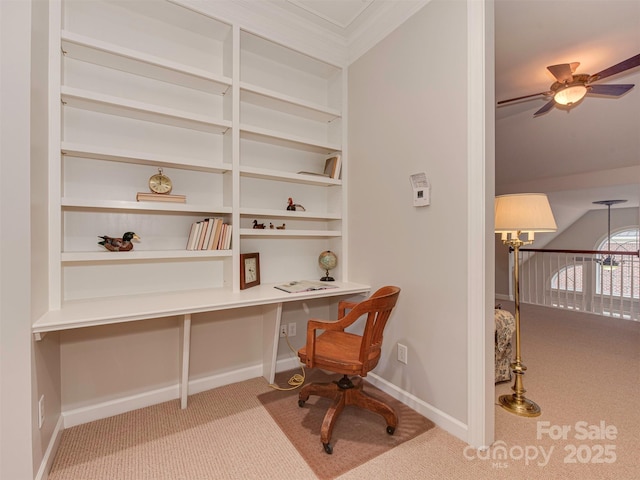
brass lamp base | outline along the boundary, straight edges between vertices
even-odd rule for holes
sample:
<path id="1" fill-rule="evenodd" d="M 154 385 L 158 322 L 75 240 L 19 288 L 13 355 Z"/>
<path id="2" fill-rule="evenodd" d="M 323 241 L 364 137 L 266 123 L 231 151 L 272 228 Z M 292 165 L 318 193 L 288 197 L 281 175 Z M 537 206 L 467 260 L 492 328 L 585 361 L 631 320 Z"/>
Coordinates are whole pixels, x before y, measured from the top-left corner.
<path id="1" fill-rule="evenodd" d="M 499 404 L 505 409 L 517 415 L 528 417 L 535 417 L 541 415 L 541 409 L 535 402 L 523 397 L 519 397 L 515 394 L 510 395 L 503 395 L 499 397 Z"/>

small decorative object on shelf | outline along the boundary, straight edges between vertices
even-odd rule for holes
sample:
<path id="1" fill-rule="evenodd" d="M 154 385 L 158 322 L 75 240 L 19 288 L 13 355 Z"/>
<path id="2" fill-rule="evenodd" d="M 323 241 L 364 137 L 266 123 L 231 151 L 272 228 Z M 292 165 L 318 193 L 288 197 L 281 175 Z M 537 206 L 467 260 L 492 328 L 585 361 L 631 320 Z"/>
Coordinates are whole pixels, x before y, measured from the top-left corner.
<path id="1" fill-rule="evenodd" d="M 325 176 L 328 176 L 333 179 L 339 179 L 341 171 L 341 154 L 337 153 L 331 155 L 326 159 L 324 172 Z"/>
<path id="2" fill-rule="evenodd" d="M 298 204 L 294 204 L 293 198 L 289 197 L 288 200 L 288 204 L 286 208 L 286 210 L 291 211 L 306 211 L 306 210 L 302 205 Z"/>
<path id="3" fill-rule="evenodd" d="M 240 289 L 243 290 L 260 284 L 260 276 L 259 253 L 240 254 Z"/>
<path id="4" fill-rule="evenodd" d="M 172 190 L 173 186 L 171 179 L 163 173 L 163 169 L 158 167 L 158 173 L 151 176 L 149 179 L 148 183 L 151 193 L 138 192 L 136 199 L 138 201 L 152 201 L 163 202 L 186 203 L 186 195 L 181 195 L 169 194 Z"/>
<path id="5" fill-rule="evenodd" d="M 108 236 L 97 236 L 103 240 L 97 243 L 103 246 L 108 250 L 111 251 L 129 251 L 133 249 L 133 245 L 132 240 L 134 239 L 138 240 L 141 238 L 133 232 L 126 232 L 121 238 L 117 238 Z"/>
<path id="6" fill-rule="evenodd" d="M 265 229 L 265 224 L 263 223 L 259 224 L 256 219 L 255 221 L 254 219 L 253 224 L 253 229 Z"/>
<path id="7" fill-rule="evenodd" d="M 286 224 L 284 222 L 281 226 L 277 226 L 276 229 L 280 230 L 284 230 L 286 228 Z"/>
<path id="8" fill-rule="evenodd" d="M 160 194 L 169 194 L 173 187 L 171 179 L 167 176 L 163 174 L 163 169 L 158 167 L 158 173 L 151 176 L 148 183 L 150 189 L 153 193 Z"/>
<path id="9" fill-rule="evenodd" d="M 318 261 L 320 266 L 325 270 L 325 276 L 320 279 L 322 281 L 334 281 L 335 279 L 329 275 L 329 270 L 334 269 L 337 265 L 337 256 L 333 252 L 329 251 L 325 251 L 320 254 Z"/>

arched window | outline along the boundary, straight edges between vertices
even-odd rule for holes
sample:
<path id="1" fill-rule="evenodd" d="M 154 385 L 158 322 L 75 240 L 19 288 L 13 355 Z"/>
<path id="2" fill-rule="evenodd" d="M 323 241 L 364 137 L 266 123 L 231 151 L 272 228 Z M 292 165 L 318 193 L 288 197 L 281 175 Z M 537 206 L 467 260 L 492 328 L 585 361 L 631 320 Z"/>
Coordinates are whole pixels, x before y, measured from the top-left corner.
<path id="1" fill-rule="evenodd" d="M 598 256 L 598 267 L 596 271 L 596 294 L 627 298 L 640 298 L 640 264 L 638 256 L 623 255 L 625 256 L 615 255 L 611 256 L 602 254 Z M 639 228 L 633 228 L 612 234 L 610 242 L 610 251 L 616 251 L 638 252 L 639 247 Z M 609 239 L 604 239 L 597 250 L 609 250 Z"/>
<path id="2" fill-rule="evenodd" d="M 551 283 L 551 289 L 560 290 L 570 292 L 583 292 L 583 266 L 578 264 L 579 265 L 572 265 L 564 267 L 559 270 L 552 276 Z"/>

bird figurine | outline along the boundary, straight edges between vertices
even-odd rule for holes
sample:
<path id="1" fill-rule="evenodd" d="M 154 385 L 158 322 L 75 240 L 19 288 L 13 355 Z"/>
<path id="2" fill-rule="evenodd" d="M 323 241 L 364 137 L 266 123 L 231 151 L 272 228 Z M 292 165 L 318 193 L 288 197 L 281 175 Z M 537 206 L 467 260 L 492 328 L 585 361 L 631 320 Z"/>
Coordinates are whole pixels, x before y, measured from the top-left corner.
<path id="1" fill-rule="evenodd" d="M 275 228 L 273 224 L 273 223 L 270 222 L 269 227 L 270 229 L 274 229 Z"/>
<path id="2" fill-rule="evenodd" d="M 253 223 L 253 229 L 265 229 L 265 225 L 264 223 L 258 224 L 257 220 L 254 220 Z"/>
<path id="3" fill-rule="evenodd" d="M 286 208 L 286 210 L 291 211 L 306 211 L 306 210 L 302 205 L 294 203 L 292 198 L 290 196 L 288 199 L 288 204 Z"/>
<path id="4" fill-rule="evenodd" d="M 284 222 L 281 226 L 276 226 L 276 229 L 283 230 L 287 227 L 286 226 Z"/>
<path id="5" fill-rule="evenodd" d="M 97 243 L 103 246 L 108 250 L 111 251 L 129 251 L 133 249 L 133 245 L 132 240 L 134 239 L 138 240 L 141 238 L 133 232 L 127 232 L 120 238 L 116 238 L 108 236 L 98 236 L 103 240 Z"/>

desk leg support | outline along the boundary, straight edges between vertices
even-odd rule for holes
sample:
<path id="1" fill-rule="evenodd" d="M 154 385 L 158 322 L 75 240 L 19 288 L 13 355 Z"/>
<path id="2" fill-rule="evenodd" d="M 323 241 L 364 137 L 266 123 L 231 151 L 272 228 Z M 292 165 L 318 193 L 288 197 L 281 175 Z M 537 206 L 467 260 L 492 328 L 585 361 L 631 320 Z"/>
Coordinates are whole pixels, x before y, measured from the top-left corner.
<path id="1" fill-rule="evenodd" d="M 279 335 L 282 313 L 282 303 L 263 305 L 263 376 L 270 384 L 274 383 L 276 370 L 276 362 L 279 339 Z"/>
<path id="2" fill-rule="evenodd" d="M 187 408 L 189 372 L 190 342 L 191 318 L 191 314 L 185 314 L 183 318 L 180 329 L 180 353 L 181 361 L 179 393 L 180 397 L 181 406 L 182 410 Z"/>

